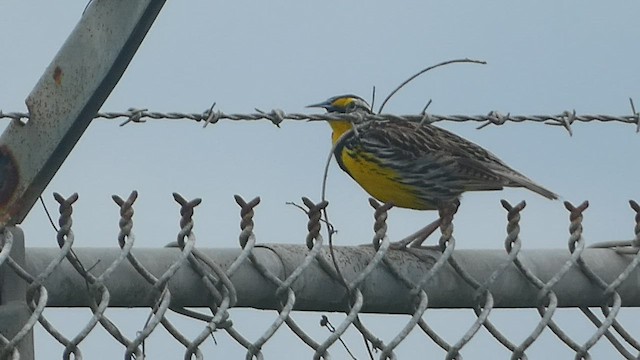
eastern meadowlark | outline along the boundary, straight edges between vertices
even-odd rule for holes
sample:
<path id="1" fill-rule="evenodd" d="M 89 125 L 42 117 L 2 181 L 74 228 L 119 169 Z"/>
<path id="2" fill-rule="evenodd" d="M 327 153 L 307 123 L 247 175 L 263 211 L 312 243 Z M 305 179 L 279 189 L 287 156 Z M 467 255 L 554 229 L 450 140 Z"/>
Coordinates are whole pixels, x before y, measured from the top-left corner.
<path id="1" fill-rule="evenodd" d="M 355 125 L 348 121 L 328 121 L 333 130 L 332 141 L 335 147 L 334 155 L 340 167 L 373 197 L 382 202 L 389 202 L 398 207 L 422 210 L 439 210 L 457 208 L 461 193 L 468 191 L 500 190 L 506 187 L 524 187 L 549 199 L 558 199 L 556 194 L 544 188 L 510 167 L 487 150 L 457 135 L 436 126 L 405 121 L 370 121 Z M 341 95 L 307 107 L 325 108 L 328 112 L 345 113 L 360 112 L 364 114 L 373 114 L 366 100 L 354 95 Z M 440 219 L 429 227 L 429 233 L 437 228 Z M 421 244 L 428 234 L 416 244 Z M 406 241 L 403 246 L 412 241 Z"/>

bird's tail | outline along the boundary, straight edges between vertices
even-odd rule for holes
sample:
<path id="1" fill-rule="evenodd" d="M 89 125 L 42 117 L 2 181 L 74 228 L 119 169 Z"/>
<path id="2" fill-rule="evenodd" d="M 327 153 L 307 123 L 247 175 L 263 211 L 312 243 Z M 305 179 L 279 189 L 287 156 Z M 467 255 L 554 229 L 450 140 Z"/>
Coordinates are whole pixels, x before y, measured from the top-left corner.
<path id="1" fill-rule="evenodd" d="M 514 171 L 513 173 L 503 173 L 504 178 L 508 179 L 509 183 L 508 182 L 507 186 L 518 187 L 523 187 L 532 191 L 548 199 L 553 200 L 558 200 L 559 196 L 553 192 L 539 185 L 520 173 Z"/>
<path id="2" fill-rule="evenodd" d="M 551 200 L 556 200 L 560 197 L 558 195 L 551 191 L 531 181 L 527 182 L 529 183 L 523 183 L 522 186 L 547 198 Z"/>

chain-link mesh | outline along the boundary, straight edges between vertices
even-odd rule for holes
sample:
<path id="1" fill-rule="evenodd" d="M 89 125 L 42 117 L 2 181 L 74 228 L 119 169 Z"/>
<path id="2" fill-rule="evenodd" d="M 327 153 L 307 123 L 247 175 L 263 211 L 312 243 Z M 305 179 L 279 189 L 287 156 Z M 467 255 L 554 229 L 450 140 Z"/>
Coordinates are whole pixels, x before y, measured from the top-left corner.
<path id="1" fill-rule="evenodd" d="M 528 350 L 547 328 L 580 359 L 588 359 L 595 344 L 606 339 L 621 357 L 638 359 L 640 344 L 617 319 L 622 306 L 640 306 L 639 278 L 640 206 L 634 201 L 629 202 L 635 214 L 635 239 L 587 248 L 583 236 L 582 221 L 589 204 L 585 202 L 577 206 L 564 202 L 569 214 L 568 252 L 557 250 L 526 252 L 522 247 L 519 224 L 525 203 L 514 205 L 501 201 L 507 216 L 505 252 L 483 253 L 456 249 L 453 227 L 454 212 L 440 212 L 440 237 L 436 248 L 394 249 L 387 235 L 387 213 L 392 206 L 370 200 L 375 212 L 371 245 L 355 247 L 328 247 L 321 233 L 323 225 L 321 214 L 328 204 L 303 198 L 303 209 L 308 214 L 307 235 L 303 245 L 258 244 L 254 230 L 254 211 L 260 201 L 259 197 L 248 201 L 236 195 L 241 217 L 238 249 L 200 249 L 196 247 L 193 215 L 201 201 L 197 199 L 189 201 L 174 193 L 174 198 L 180 207 L 180 229 L 175 242 L 162 249 L 134 249 L 135 235 L 132 230 L 137 193 L 133 192 L 127 199 L 112 196 L 120 211 L 118 249 L 100 250 L 75 246 L 72 215 L 76 194 L 67 198 L 55 193 L 59 208 L 57 239 L 58 249 L 27 249 L 24 261 L 17 260 L 11 255 L 16 245 L 13 229 L 2 228 L 0 259 L 1 310 L 15 294 L 7 294 L 7 274 L 15 275 L 26 285 L 23 300 L 29 308 L 28 315 L 12 333 L 0 334 L 2 358 L 20 359 L 19 345 L 38 324 L 64 347 L 63 358 L 82 359 L 82 344 L 98 325 L 123 346 L 125 359 L 144 359 L 144 341 L 161 326 L 184 348 L 185 358 L 204 358 L 200 347 L 217 332 L 225 332 L 235 342 L 246 349 L 246 358 L 263 358 L 262 349 L 276 333 L 288 331 L 308 347 L 313 359 L 328 358 L 348 329 L 356 329 L 366 341 L 370 354 L 383 359 L 396 359 L 395 349 L 411 334 L 417 334 L 441 348 L 446 359 L 461 359 L 465 347 L 483 328 L 516 359 L 526 359 Z M 495 308 L 536 308 L 540 319 L 522 341 L 515 341 L 488 318 Z M 430 326 L 427 310 L 438 308 L 472 308 L 476 318 L 458 339 L 446 339 Z M 274 309 L 276 313 L 257 338 L 250 340 L 235 327 L 230 310 L 235 307 Z M 87 306 L 93 314 L 76 334 L 64 334 L 48 321 L 43 311 L 48 307 L 68 307 Z M 595 327 L 585 341 L 573 340 L 553 318 L 560 307 L 577 307 Z M 148 319 L 134 337 L 126 337 L 106 312 L 109 307 L 140 307 L 149 309 Z M 324 316 L 321 324 L 331 330 L 326 337 L 318 338 L 294 320 L 296 310 L 334 311 L 346 314 L 340 324 L 333 324 Z M 398 332 L 383 340 L 360 319 L 364 313 L 409 314 L 408 319 Z M 197 335 L 186 336 L 168 319 L 170 310 L 204 323 Z M 188 309 L 194 307 L 207 308 L 207 314 Z"/>

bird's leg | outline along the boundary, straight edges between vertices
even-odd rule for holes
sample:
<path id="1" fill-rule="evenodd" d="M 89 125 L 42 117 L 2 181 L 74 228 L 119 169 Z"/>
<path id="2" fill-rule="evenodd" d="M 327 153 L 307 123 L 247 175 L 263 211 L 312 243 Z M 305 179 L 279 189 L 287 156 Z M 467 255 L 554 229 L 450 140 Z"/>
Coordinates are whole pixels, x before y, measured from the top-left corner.
<path id="1" fill-rule="evenodd" d="M 391 243 L 390 247 L 393 249 L 402 249 L 408 247 L 422 247 L 422 243 L 440 226 L 440 219 L 436 219 L 436 220 L 412 234 L 399 241 Z"/>
<path id="2" fill-rule="evenodd" d="M 451 223 L 454 215 L 457 211 L 460 204 L 459 200 L 457 198 L 452 202 L 444 203 L 438 206 L 439 218 L 423 228 L 401 240 L 392 244 L 392 248 L 397 249 L 404 248 L 404 247 L 425 249 L 440 250 L 440 246 L 436 244 L 432 246 L 423 246 L 424 241 L 440 227 Z"/>

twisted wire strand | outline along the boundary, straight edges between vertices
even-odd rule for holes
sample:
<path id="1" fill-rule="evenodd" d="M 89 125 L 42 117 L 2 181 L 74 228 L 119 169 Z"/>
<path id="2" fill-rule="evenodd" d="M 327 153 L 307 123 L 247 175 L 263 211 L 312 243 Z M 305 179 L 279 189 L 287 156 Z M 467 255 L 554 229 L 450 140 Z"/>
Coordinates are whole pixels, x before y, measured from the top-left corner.
<path id="1" fill-rule="evenodd" d="M 193 217 L 195 208 L 203 201 L 199 197 L 189 201 L 178 193 L 173 193 L 173 198 L 180 206 L 180 213 L 181 217 L 179 223 L 180 229 L 177 236 L 177 245 L 182 251 L 178 262 L 173 263 L 171 267 L 160 278 L 158 283 L 162 283 L 163 292 L 167 287 L 169 279 L 175 274 L 180 267 L 188 263 L 189 259 L 193 257 L 193 251 L 195 248 L 196 237 L 193 231 L 194 225 Z M 203 355 L 201 351 L 198 347 L 199 343 L 197 341 L 201 339 L 201 336 L 197 336 L 196 341 L 189 341 L 183 336 L 181 336 L 181 343 L 186 347 L 185 354 L 185 358 L 190 359 L 194 354 L 197 359 L 202 359 Z M 163 282 L 163 276 L 166 279 Z M 167 273 L 173 271 L 169 274 Z"/>
<path id="2" fill-rule="evenodd" d="M 581 255 L 582 250 L 578 251 L 570 251 L 571 256 L 554 276 L 545 283 L 536 276 L 519 260 L 516 263 L 521 272 L 537 287 L 540 289 L 537 297 L 541 303 L 544 298 L 548 299 L 546 307 L 542 304 L 537 309 L 541 317 L 541 323 L 546 320 L 547 325 L 552 332 L 566 345 L 577 353 L 582 352 L 582 347 L 570 338 L 556 323 L 552 318 L 557 308 L 558 304 L 557 296 L 552 289 L 568 272 L 571 268 L 577 266 L 577 260 Z M 589 358 L 588 352 L 585 356 Z"/>
<path id="3" fill-rule="evenodd" d="M 640 252 L 637 251 L 637 246 L 640 233 L 640 205 L 636 202 L 630 199 L 629 203 L 631 208 L 634 210 L 636 223 L 634 228 L 635 238 L 630 242 L 631 244 L 625 246 L 631 246 L 636 247 L 635 255 L 625 270 L 621 273 L 610 283 L 604 289 L 604 296 L 611 296 L 615 291 L 631 274 L 637 268 L 640 261 Z M 611 325 L 616 332 L 630 345 L 637 350 L 640 350 L 640 343 L 632 337 L 620 323 L 614 313 L 613 316 L 607 306 L 601 306 L 601 310 L 606 319 L 611 321 Z M 607 331 L 605 335 L 612 344 L 625 358 L 632 359 L 637 357 L 632 355 L 614 336 Z M 586 312 L 583 310 L 585 314 L 595 325 L 599 327 L 603 326 L 602 322 L 590 311 Z M 622 252 L 629 254 L 635 254 L 632 252 Z M 605 284 L 600 284 L 601 288 Z"/>
<path id="4" fill-rule="evenodd" d="M 428 297 L 425 291 L 421 288 L 421 284 L 414 285 L 412 281 L 402 273 L 387 255 L 389 253 L 385 253 L 382 261 L 386 268 L 393 276 L 401 281 L 407 288 L 411 290 L 410 294 L 414 299 L 414 303 L 413 314 L 410 319 L 400 332 L 390 341 L 380 355 L 380 359 L 391 359 L 395 358 L 393 351 L 409 334 L 421 320 L 428 307 Z M 374 230 L 378 235 L 373 237 L 373 242 L 374 248 L 380 246 L 382 240 L 381 235 L 386 234 L 387 227 L 386 223 L 387 211 L 391 208 L 391 204 L 382 205 L 370 197 L 369 203 L 375 210 L 374 216 L 376 220 L 374 226 Z"/>
<path id="5" fill-rule="evenodd" d="M 605 291 L 605 293 L 609 293 L 613 289 L 619 287 L 630 275 L 637 268 L 640 263 L 640 252 L 636 251 L 632 260 L 624 271 L 611 283 Z M 629 205 L 635 213 L 635 220 L 633 245 L 637 248 L 640 244 L 640 206 L 635 200 L 630 200 Z M 640 350 L 640 343 L 631 336 L 621 325 L 615 318 L 613 322 L 613 327 L 617 332 L 626 342 L 637 350 Z M 602 307 L 603 314 L 607 317 L 609 317 L 608 308 Z"/>
<path id="6" fill-rule="evenodd" d="M 116 195 L 112 195 L 113 200 L 119 208 L 120 219 L 118 224 L 120 230 L 117 237 L 119 246 L 122 250 L 116 263 L 119 264 L 126 259 L 131 262 L 133 256 L 131 250 L 135 241 L 135 236 L 132 231 L 134 210 L 133 205 L 138 196 L 137 191 L 132 191 L 126 200 Z M 160 295 L 152 309 L 152 315 L 150 315 L 142 329 L 136 333 L 136 337 L 126 346 L 125 355 L 125 359 L 128 359 L 144 357 L 144 353 L 140 350 L 139 346 L 146 340 L 161 321 L 169 307 L 171 296 L 167 288 Z M 116 268 L 112 265 L 99 277 L 104 277 L 107 273 Z"/>
<path id="7" fill-rule="evenodd" d="M 508 122 L 518 123 L 527 122 L 541 123 L 554 126 L 560 126 L 572 134 L 572 125 L 577 122 L 613 122 L 636 125 L 636 132 L 640 131 L 640 114 L 632 108 L 632 115 L 576 114 L 575 110 L 563 112 L 559 114 L 539 115 L 513 115 L 509 113 L 504 115 L 497 111 L 491 111 L 486 115 L 440 115 L 432 114 L 406 115 L 378 114 L 366 116 L 370 120 L 396 120 L 429 123 L 444 121 L 457 122 L 479 122 L 478 130 L 490 125 L 502 125 Z M 130 108 L 126 111 L 118 112 L 100 112 L 95 115 L 94 119 L 125 119 L 120 126 L 130 123 L 143 123 L 150 119 L 155 120 L 191 120 L 197 122 L 204 122 L 205 126 L 216 123 L 221 120 L 244 121 L 267 120 L 278 126 L 285 120 L 300 121 L 317 121 L 336 120 L 351 121 L 358 120 L 357 116 L 346 114 L 314 114 L 286 113 L 278 108 L 268 112 L 257 109 L 255 113 L 242 114 L 238 113 L 224 113 L 214 109 L 215 103 L 210 108 L 200 113 L 168 112 L 157 112 L 142 108 Z M 22 122 L 30 118 L 30 114 L 25 112 L 0 112 L 0 119 L 9 119 Z"/>
<path id="8" fill-rule="evenodd" d="M 587 277 L 592 282 L 602 289 L 604 297 L 613 302 L 611 311 L 608 306 L 603 305 L 601 308 L 606 315 L 605 321 L 600 321 L 597 317 L 590 309 L 582 307 L 580 309 L 597 328 L 596 332 L 581 347 L 587 350 L 595 345 L 600 338 L 604 335 L 614 346 L 621 354 L 627 358 L 634 358 L 619 342 L 609 330 L 621 308 L 621 297 L 614 287 L 610 286 L 589 267 L 581 256 L 576 259 L 580 269 Z M 582 226 L 583 214 L 590 204 L 586 201 L 577 207 L 565 201 L 565 207 L 570 213 L 570 218 L 571 222 L 570 229 L 571 234 L 570 241 L 570 249 L 572 249 L 572 245 L 584 242 L 582 238 L 583 227 Z M 578 353 L 576 356 L 582 355 L 582 353 Z M 617 325 L 622 328 L 620 324 Z"/>
<path id="9" fill-rule="evenodd" d="M 181 250 L 180 256 L 158 277 L 144 268 L 134 255 L 129 252 L 127 259 L 136 270 L 152 287 L 148 296 L 156 298 L 154 306 L 143 330 L 139 332 L 135 341 L 136 345 L 142 343 L 144 350 L 144 340 L 149 336 L 151 331 L 160 323 L 171 335 L 198 359 L 202 359 L 202 352 L 198 349 L 192 350 L 194 344 L 178 331 L 165 316 L 170 304 L 171 294 L 168 288 L 168 282 L 179 269 L 185 264 L 195 248 L 195 236 L 192 232 L 193 224 L 192 217 L 194 213 L 193 209 L 201 203 L 200 199 L 188 201 L 178 193 L 173 193 L 173 198 L 180 206 L 180 229 L 177 236 L 177 241 L 168 246 L 177 247 Z M 170 308 L 174 311 L 201 320 L 200 314 L 182 309 Z M 122 208 L 127 206 L 119 197 L 113 196 L 114 201 Z M 133 192 L 129 199 L 135 200 L 138 192 Z M 133 237 L 132 232 L 127 235 Z M 122 241 L 119 246 L 123 246 Z"/>
<path id="10" fill-rule="evenodd" d="M 507 237 L 505 240 L 505 246 L 508 257 L 479 287 L 475 289 L 475 297 L 479 298 L 485 294 L 490 294 L 490 287 L 507 269 L 513 265 L 521 249 L 521 243 L 518 238 L 519 230 L 520 211 L 525 207 L 526 203 L 522 202 L 511 208 L 508 214 Z M 506 338 L 487 318 L 482 324 L 496 340 L 513 353 L 512 359 L 525 359 L 527 358 L 523 351 L 516 353 L 517 346 Z M 477 316 L 482 316 L 481 308 L 475 306 L 474 311 Z M 471 286 L 475 287 L 475 284 Z"/>
<path id="11" fill-rule="evenodd" d="M 394 206 L 390 203 L 386 203 L 375 209 L 374 216 L 374 235 L 372 238 L 373 247 L 376 251 L 370 261 L 361 272 L 356 275 L 354 279 L 347 283 L 348 290 L 351 294 L 355 293 L 357 297 L 363 296 L 361 291 L 360 286 L 364 281 L 383 261 L 390 246 L 390 242 L 387 236 L 387 231 L 388 227 L 386 221 L 388 217 L 388 211 Z M 357 313 L 353 323 L 356 328 L 373 347 L 375 349 L 382 350 L 381 358 L 387 357 L 395 360 L 395 355 L 393 352 L 393 348 L 389 348 L 383 341 L 370 331 L 362 322 Z"/>
<path id="12" fill-rule="evenodd" d="M 39 284 L 39 289 L 36 293 L 38 300 L 33 302 L 34 294 L 28 301 L 32 314 L 19 331 L 10 339 L 6 338 L 4 335 L 0 334 L 0 342 L 4 350 L 0 353 L 0 358 L 20 359 L 20 354 L 16 345 L 32 331 L 45 309 L 47 303 L 48 295 L 45 287 Z M 33 283 L 35 279 L 13 260 L 9 255 L 14 243 L 13 235 L 4 225 L 0 225 L 0 258 L 0 267 L 6 260 L 8 264 L 18 275 L 29 283 Z"/>
<path id="13" fill-rule="evenodd" d="M 51 260 L 43 272 L 34 277 L 16 263 L 13 259 L 9 258 L 9 264 L 15 272 L 29 284 L 27 288 L 26 299 L 27 304 L 32 312 L 32 316 L 22 329 L 31 328 L 36 324 L 32 322 L 33 316 L 37 315 L 37 320 L 50 335 L 65 347 L 65 351 L 71 347 L 74 357 L 81 359 L 82 357 L 80 350 L 76 346 L 72 346 L 70 341 L 51 324 L 46 319 L 42 314 L 48 301 L 48 291 L 42 284 L 53 272 L 61 263 L 64 258 L 70 253 L 74 238 L 69 226 L 65 226 L 67 234 L 64 238 L 57 240 L 61 250 L 56 257 Z"/>
<path id="14" fill-rule="evenodd" d="M 471 326 L 465 333 L 448 351 L 445 357 L 448 360 L 455 359 L 461 356 L 459 352 L 475 335 L 482 326 L 488 321 L 488 317 L 493 308 L 494 304 L 493 297 L 489 290 L 483 288 L 452 256 L 448 260 L 448 262 L 459 276 L 475 290 L 474 297 L 479 302 L 484 299 L 484 303 L 480 309 L 477 304 L 474 307 L 477 318 Z M 456 244 L 453 235 L 453 219 L 460 203 L 457 203 L 450 207 L 439 209 L 441 237 L 439 243 L 441 247 L 446 247 L 448 243 Z"/>
<path id="15" fill-rule="evenodd" d="M 227 328 L 231 326 L 231 322 L 227 320 L 229 317 L 227 310 L 232 306 L 232 302 L 235 302 L 235 289 L 222 270 L 203 253 L 194 248 L 188 259 L 191 266 L 200 276 L 206 288 L 216 301 L 210 303 L 209 308 L 214 316 L 212 316 L 204 328 L 191 343 L 187 348 L 185 358 L 191 358 L 193 354 L 198 358 L 199 347 L 203 342 L 219 328 Z M 205 268 L 205 264 L 219 276 L 227 279 L 220 282 L 209 272 Z M 222 293 L 218 290 L 216 284 L 225 284 Z M 234 299 L 229 295 L 234 293 Z M 229 285 L 232 290 L 229 290 Z"/>
<path id="16" fill-rule="evenodd" d="M 308 249 L 314 252 L 312 260 L 316 260 L 323 270 L 327 273 L 335 280 L 344 285 L 344 279 L 322 254 L 322 246 L 323 239 L 320 233 L 321 227 L 322 213 L 329 203 L 324 200 L 317 204 L 313 203 L 309 198 L 302 197 L 303 204 L 309 209 L 306 212 L 309 218 L 307 225 L 308 234 L 305 241 Z M 310 345 L 315 351 L 313 356 L 315 360 L 320 358 L 329 359 L 330 355 L 327 349 L 336 341 L 340 340 L 345 347 L 347 346 L 341 341 L 341 336 L 346 329 L 345 322 L 347 325 L 353 323 L 360 330 L 364 337 L 368 339 L 368 331 L 362 332 L 363 327 L 358 321 L 357 312 L 353 312 L 348 315 L 349 322 L 345 319 L 338 328 L 331 328 L 332 335 L 321 344 L 317 343 L 313 340 L 313 345 Z M 308 255 L 305 259 L 309 259 Z M 327 226 L 332 226 L 328 223 Z M 346 350 L 350 353 L 349 349 Z"/>
<path id="17" fill-rule="evenodd" d="M 484 292 L 490 294 L 490 288 L 507 269 L 512 266 L 521 249 L 521 243 L 514 240 L 513 236 L 519 231 L 519 213 L 524 207 L 524 203 L 519 203 L 513 210 L 514 213 L 507 226 L 507 231 L 511 230 L 505 241 L 505 246 L 507 249 L 507 259 L 501 264 L 492 273 L 475 291 L 474 297 L 480 298 Z M 495 327 L 491 321 L 487 318 L 482 324 L 497 341 L 513 353 L 512 358 L 521 359 L 527 359 L 524 353 L 518 354 L 513 352 L 518 348 L 515 344 L 510 341 Z M 475 305 L 474 310 L 476 316 L 482 316 L 482 309 Z"/>
<path id="18" fill-rule="evenodd" d="M 526 206 L 526 202 L 522 201 L 514 207 L 510 203 L 505 200 L 501 200 L 501 204 L 507 212 L 507 237 L 505 240 L 505 248 L 507 253 L 511 253 L 513 248 L 517 248 L 517 252 L 516 256 L 513 260 L 515 267 L 523 274 L 526 279 L 532 283 L 539 289 L 544 288 L 544 283 L 527 268 L 523 264 L 520 259 L 520 255 L 521 241 L 519 237 L 520 229 L 520 214 Z M 557 307 L 557 298 L 554 292 L 543 295 L 539 294 L 538 298 L 541 302 L 546 299 L 547 309 L 544 304 L 538 306 L 538 310 L 542 316 L 540 320 L 534 329 L 525 339 L 522 343 L 512 350 L 511 360 L 520 359 L 525 359 L 527 358 L 525 353 L 526 349 L 534 343 L 548 324 Z"/>
<path id="19" fill-rule="evenodd" d="M 447 218 L 446 222 L 441 213 L 440 218 L 441 220 L 439 225 L 441 233 L 441 236 L 438 242 L 441 254 L 431 268 L 419 282 L 418 284 L 421 289 L 425 284 L 431 278 L 447 263 L 449 263 L 452 258 L 456 243 L 455 239 L 452 235 L 453 227 L 451 222 L 453 218 Z M 425 334 L 430 338 L 441 348 L 446 351 L 446 357 L 449 359 L 461 360 L 462 356 L 457 349 L 456 349 L 440 336 L 427 324 L 425 320 L 421 318 L 418 323 L 418 325 Z"/>
<path id="20" fill-rule="evenodd" d="M 321 268 L 345 286 L 350 300 L 347 305 L 347 316 L 334 330 L 331 334 L 320 346 L 316 351 L 314 355 L 314 359 L 319 359 L 322 354 L 345 333 L 349 326 L 353 325 L 374 348 L 385 351 L 387 347 L 384 342 L 367 329 L 360 320 L 358 315 L 364 304 L 364 298 L 359 286 L 383 260 L 389 247 L 390 243 L 386 235 L 387 225 L 386 226 L 387 212 L 391 207 L 391 204 L 386 204 L 376 209 L 374 216 L 375 217 L 373 242 L 375 253 L 369 262 L 362 271 L 357 274 L 354 279 L 348 280 L 343 278 L 331 264 L 323 257 L 318 258 Z M 393 357 L 392 348 L 385 353 L 385 357 Z"/>
<path id="21" fill-rule="evenodd" d="M 374 216 L 374 235 L 372 238 L 373 247 L 376 251 L 367 266 L 352 280 L 347 284 L 350 294 L 356 292 L 358 296 L 362 296 L 360 286 L 371 273 L 383 263 L 390 246 L 390 242 L 387 236 L 387 231 L 388 227 L 386 222 L 388 217 L 388 211 L 394 206 L 390 203 L 386 203 L 375 209 Z M 356 316 L 353 324 L 367 342 L 372 346 L 374 350 L 381 350 L 381 359 L 386 358 L 395 359 L 395 355 L 392 347 L 385 345 L 384 341 L 378 337 L 366 327 L 359 316 Z M 367 348 L 371 357 L 371 349 Z"/>
<path id="22" fill-rule="evenodd" d="M 108 288 L 104 285 L 104 281 L 108 276 L 125 258 L 122 254 L 111 263 L 107 268 L 104 273 L 96 277 L 90 271 L 86 269 L 72 250 L 70 249 L 66 257 L 77 273 L 81 275 L 85 280 L 87 287 L 90 309 L 93 315 L 81 331 L 67 344 L 63 353 L 63 359 L 69 359 L 72 353 L 77 358 L 76 352 L 79 352 L 78 345 L 86 338 L 98 323 L 115 339 L 127 348 L 131 345 L 131 341 L 126 338 L 120 331 L 115 324 L 108 319 L 105 314 L 109 304 L 110 298 L 110 294 Z M 71 230 L 73 205 L 78 199 L 77 193 L 72 194 L 69 198 L 65 198 L 58 193 L 54 193 L 54 198 L 60 205 L 59 210 L 60 214 L 59 223 L 59 228 L 57 237 L 60 248 L 67 244 L 71 247 L 74 237 L 73 231 Z"/>
<path id="23" fill-rule="evenodd" d="M 292 285 L 312 263 L 320 253 L 323 243 L 323 239 L 320 233 L 321 227 L 320 223 L 322 210 L 327 207 L 328 203 L 326 200 L 316 204 L 309 199 L 303 196 L 302 201 L 308 209 L 307 213 L 309 220 L 307 224 L 308 233 L 305 240 L 307 246 L 309 250 L 302 263 L 292 271 L 290 275 L 283 281 L 278 281 L 275 294 L 279 299 L 286 291 L 288 298 L 295 294 Z M 316 351 L 321 345 L 313 339 L 287 314 L 285 319 L 285 323 L 292 331 L 297 336 L 307 345 Z M 329 355 L 326 352 L 323 356 L 328 359 Z M 284 303 L 279 305 L 284 309 Z"/>
<path id="24" fill-rule="evenodd" d="M 585 266 L 584 262 L 582 258 L 582 253 L 585 248 L 585 242 L 582 236 L 583 226 L 582 227 L 583 213 L 588 207 L 589 203 L 585 201 L 577 207 L 567 201 L 564 202 L 565 207 L 570 213 L 569 217 L 570 221 L 569 230 L 570 235 L 568 243 L 569 250 L 573 255 L 577 254 L 575 265 L 586 275 L 589 280 L 594 282 L 599 286 L 603 285 L 603 281 L 598 277 L 594 276 L 595 274 L 591 273 L 589 268 Z M 586 342 L 581 345 L 576 353 L 575 359 L 590 359 L 591 357 L 588 351 L 604 333 L 610 324 L 605 327 L 599 326 L 595 334 L 590 337 Z M 586 314 L 589 310 L 585 308 L 581 308 L 582 312 Z"/>
<path id="25" fill-rule="evenodd" d="M 248 346 L 246 358 L 249 359 L 255 358 L 262 359 L 263 355 L 261 351 L 262 346 L 270 339 L 281 326 L 289 316 L 295 303 L 295 293 L 288 287 L 285 294 L 286 298 L 283 305 L 282 300 L 283 296 L 277 296 L 281 302 L 279 303 L 280 309 L 276 318 L 260 337 Z M 254 214 L 254 208 L 259 204 L 260 200 L 258 196 L 248 203 L 238 195 L 233 196 L 241 209 L 241 228 L 240 243 L 243 248 L 249 244 L 253 250 L 256 241 L 253 230 L 254 226 L 253 218 Z M 279 278 L 258 261 L 253 252 L 249 252 L 248 258 L 261 275 L 276 286 L 280 286 L 282 282 Z"/>
<path id="26" fill-rule="evenodd" d="M 137 359 L 136 351 L 141 343 L 144 350 L 144 342 L 156 327 L 158 321 L 162 324 L 165 329 L 179 342 L 187 348 L 190 344 L 189 340 L 184 337 L 165 317 L 166 307 L 170 304 L 171 294 L 165 283 L 163 288 L 159 279 L 141 264 L 132 252 L 128 251 L 126 257 L 128 261 L 139 275 L 153 287 L 148 296 L 155 297 L 155 304 L 152 310 L 152 315 L 149 316 L 142 330 L 138 333 L 136 337 L 126 349 L 125 354 L 125 358 L 129 359 L 136 355 Z M 133 191 L 126 201 L 114 194 L 112 198 L 119 207 L 121 217 L 119 221 L 120 231 L 118 235 L 118 243 L 121 248 L 129 247 L 129 243 L 133 244 L 135 241 L 135 236 L 132 231 L 133 204 L 138 195 L 137 191 Z M 166 271 L 173 271 L 171 268 Z M 164 278 L 164 273 L 160 278 Z M 175 311 L 179 312 L 179 310 L 173 309 Z"/>
<path id="27" fill-rule="evenodd" d="M 455 248 L 455 240 L 449 231 L 450 227 L 445 226 L 446 230 L 439 239 L 440 254 L 434 262 L 433 258 L 418 256 L 421 261 L 428 261 L 432 263 L 428 271 L 419 281 L 415 283 L 401 275 L 394 265 L 390 261 L 386 261 L 387 268 L 410 289 L 410 295 L 418 298 L 420 302 L 415 307 L 414 316 L 420 312 L 424 313 L 426 309 L 423 312 L 422 308 L 428 305 L 428 297 L 423 288 L 426 284 L 444 265 L 448 263 L 452 256 Z M 452 353 L 452 346 L 435 332 L 424 320 L 420 315 L 417 324 L 421 330 L 437 345 L 448 353 Z M 461 355 L 458 353 L 452 356 L 456 359 L 460 359 Z M 440 222 L 441 231 L 443 228 L 443 222 Z M 410 252 L 415 255 L 416 253 L 412 251 Z M 410 238 L 414 237 L 411 234 Z M 410 322 L 407 327 L 412 323 Z"/>

